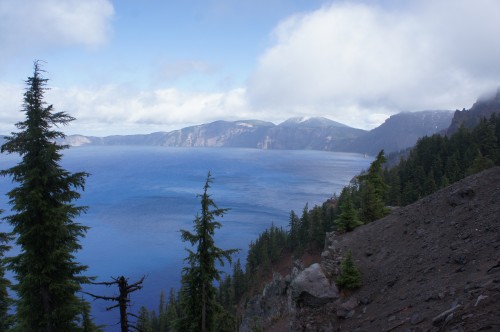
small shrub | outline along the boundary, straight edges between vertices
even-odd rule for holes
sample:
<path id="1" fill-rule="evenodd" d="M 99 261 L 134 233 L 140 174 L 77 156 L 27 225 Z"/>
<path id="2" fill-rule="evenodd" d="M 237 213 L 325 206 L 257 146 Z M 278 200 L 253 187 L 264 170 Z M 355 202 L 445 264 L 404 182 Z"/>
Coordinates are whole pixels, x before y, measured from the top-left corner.
<path id="1" fill-rule="evenodd" d="M 340 272 L 336 279 L 336 283 L 339 288 L 344 289 L 353 290 L 358 288 L 362 286 L 362 278 L 361 273 L 357 267 L 354 264 L 351 251 L 349 251 L 346 257 L 341 263 Z"/>

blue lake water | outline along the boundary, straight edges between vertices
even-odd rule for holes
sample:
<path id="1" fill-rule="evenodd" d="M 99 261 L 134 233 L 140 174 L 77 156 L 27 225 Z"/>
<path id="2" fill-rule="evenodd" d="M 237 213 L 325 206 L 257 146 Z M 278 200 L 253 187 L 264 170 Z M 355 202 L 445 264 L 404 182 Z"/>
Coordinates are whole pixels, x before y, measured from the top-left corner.
<path id="1" fill-rule="evenodd" d="M 86 183 L 86 188 L 77 204 L 89 206 L 87 214 L 80 216 L 77 221 L 92 228 L 81 242 L 83 249 L 77 255 L 80 262 L 89 266 L 88 275 L 98 276 L 98 281 L 109 281 L 111 277 L 126 276 L 133 282 L 146 275 L 143 289 L 132 295 L 132 311 L 137 311 L 142 304 L 152 309 L 157 307 L 160 291 L 178 287 L 186 246 L 180 239 L 180 229 L 191 230 L 193 220 L 201 205 L 197 195 L 202 193 L 208 171 L 211 171 L 214 181 L 209 192 L 219 207 L 232 209 L 220 220 L 224 226 L 217 231 L 216 244 L 222 248 L 240 248 L 241 252 L 237 255 L 244 263 L 249 242 L 273 223 L 278 226 L 287 226 L 290 209 L 300 214 L 306 203 L 311 207 L 316 204 L 320 204 L 348 183 L 351 178 L 367 167 L 372 160 L 357 154 L 310 151 L 281 151 L 277 150 L 139 147 L 116 146 L 112 147 L 79 147 L 66 150 L 62 163 L 65 168 L 73 172 L 84 171 L 91 174 Z M 93 303 L 93 314 L 98 324 L 116 324 L 119 312 L 106 312 L 105 307 L 110 304 L 97 301 Z M 18 162 L 16 156 L 0 155 L 0 169 L 4 169 Z M 111 295 L 117 291 L 101 286 L 88 286 L 86 290 L 103 295 Z M 8 178 L 0 178 L 2 195 L 13 186 Z M 4 196 L 0 200 L 0 208 L 9 210 Z M 111 326 L 108 331 L 117 331 L 119 326 Z M 4 230 L 9 228 L 2 222 L 0 229 Z"/>

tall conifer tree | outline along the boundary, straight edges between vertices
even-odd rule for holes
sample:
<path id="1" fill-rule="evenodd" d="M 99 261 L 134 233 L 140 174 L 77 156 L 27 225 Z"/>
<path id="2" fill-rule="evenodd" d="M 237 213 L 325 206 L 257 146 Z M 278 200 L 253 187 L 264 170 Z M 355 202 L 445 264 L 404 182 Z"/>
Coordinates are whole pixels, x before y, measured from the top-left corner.
<path id="1" fill-rule="evenodd" d="M 220 272 L 215 265 L 217 260 L 222 266 L 225 260 L 231 262 L 231 255 L 237 252 L 237 249 L 224 250 L 217 247 L 214 241 L 215 230 L 221 227 L 221 223 L 215 220 L 216 217 L 222 217 L 229 209 L 218 208 L 208 192 L 212 178 L 209 171 L 204 187 L 204 192 L 201 196 L 201 215 L 197 215 L 194 221 L 193 233 L 186 230 L 181 230 L 182 240 L 188 242 L 195 247 L 195 251 L 188 249 L 189 254 L 186 260 L 190 266 L 184 268 L 181 293 L 181 306 L 183 310 L 183 316 L 180 320 L 179 330 L 188 331 L 213 331 L 215 327 L 214 319 L 217 307 L 216 298 L 216 290 L 213 284 L 214 280 L 221 281 Z"/>
<path id="2" fill-rule="evenodd" d="M 77 319 L 81 311 L 81 300 L 75 295 L 87 279 L 80 274 L 87 269 L 75 261 L 74 253 L 81 248 L 78 240 L 85 235 L 87 228 L 72 220 L 85 211 L 85 207 L 76 206 L 72 203 L 81 196 L 76 190 L 83 189 L 87 174 L 83 172 L 71 173 L 60 167 L 61 151 L 68 147 L 58 144 L 55 140 L 66 137 L 63 133 L 53 128 L 70 123 L 74 118 L 63 112 L 54 112 L 52 105 L 48 105 L 43 101 L 48 79 L 43 78 L 40 63 L 35 61 L 33 76 L 28 78 L 22 111 L 25 115 L 25 120 L 15 124 L 19 131 L 11 134 L 1 148 L 2 152 L 19 154 L 22 159 L 18 164 L 0 173 L 4 176 L 9 176 L 19 185 L 8 193 L 13 214 L 6 218 L 13 228 L 20 251 L 18 255 L 10 259 L 10 267 L 15 274 L 18 282 L 14 287 L 18 295 L 16 318 L 17 327 L 21 331 L 65 332 L 78 330 Z"/>

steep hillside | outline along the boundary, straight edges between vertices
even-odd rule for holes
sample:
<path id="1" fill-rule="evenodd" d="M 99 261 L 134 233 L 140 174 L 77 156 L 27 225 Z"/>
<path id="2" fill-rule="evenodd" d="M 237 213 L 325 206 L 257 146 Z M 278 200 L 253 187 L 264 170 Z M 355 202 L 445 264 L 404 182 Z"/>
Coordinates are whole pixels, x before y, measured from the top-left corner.
<path id="1" fill-rule="evenodd" d="M 275 275 L 273 282 L 266 286 L 262 294 L 248 301 L 241 330 L 248 331 L 257 326 L 267 331 L 475 331 L 483 330 L 500 332 L 500 167 L 496 167 L 467 178 L 403 208 L 397 209 L 384 218 L 342 235 L 329 234 L 320 265 L 313 265 L 301 271 L 296 268 L 292 274 L 285 276 Z M 332 283 L 339 270 L 339 263 L 348 251 L 352 251 L 356 264 L 363 274 L 363 286 L 355 292 L 339 292 Z"/>
<path id="2" fill-rule="evenodd" d="M 482 118 L 487 118 L 488 120 L 493 113 L 500 113 L 500 87 L 494 95 L 478 99 L 469 110 L 455 111 L 452 121 L 449 127 L 446 132 L 447 135 L 450 135 L 454 133 L 463 125 L 467 128 L 473 128 L 479 123 Z"/>
<path id="3" fill-rule="evenodd" d="M 380 126 L 370 131 L 365 135 L 349 140 L 333 142 L 331 148 L 332 150 L 339 151 L 366 153 L 372 155 L 376 155 L 382 148 L 387 153 L 403 150 L 414 145 L 420 137 L 432 135 L 446 129 L 450 124 L 453 114 L 451 111 L 422 111 L 420 112 L 406 112 L 397 114 L 390 117 Z"/>

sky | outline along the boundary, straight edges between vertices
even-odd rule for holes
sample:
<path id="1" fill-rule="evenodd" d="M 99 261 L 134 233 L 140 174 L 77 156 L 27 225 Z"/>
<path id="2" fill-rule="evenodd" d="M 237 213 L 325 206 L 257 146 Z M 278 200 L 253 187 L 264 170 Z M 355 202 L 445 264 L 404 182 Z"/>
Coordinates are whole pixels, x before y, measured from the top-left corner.
<path id="1" fill-rule="evenodd" d="M 33 72 L 33 60 L 41 60 L 49 88 L 45 96 L 46 102 L 77 119 L 63 129 L 64 133 L 100 136 L 168 131 L 218 120 L 230 121 L 256 119 L 279 123 L 291 117 L 323 116 L 356 128 L 371 129 L 381 124 L 390 115 L 404 111 L 469 109 L 478 97 L 496 90 L 500 85 L 500 0 L 354 0 L 350 1 L 320 0 L 133 0 L 0 0 L 0 133 L 7 134 L 16 130 L 14 124 L 23 119 L 22 106 L 25 81 Z"/>

